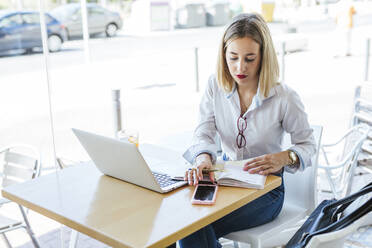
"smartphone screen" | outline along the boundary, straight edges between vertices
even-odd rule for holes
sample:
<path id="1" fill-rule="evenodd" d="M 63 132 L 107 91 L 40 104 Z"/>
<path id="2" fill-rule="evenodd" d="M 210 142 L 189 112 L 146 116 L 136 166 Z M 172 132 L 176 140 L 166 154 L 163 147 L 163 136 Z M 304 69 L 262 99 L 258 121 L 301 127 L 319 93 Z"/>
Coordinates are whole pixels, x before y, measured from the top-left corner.
<path id="1" fill-rule="evenodd" d="M 197 189 L 194 196 L 194 199 L 200 201 L 211 201 L 213 200 L 216 189 L 216 186 L 202 185 L 198 185 Z"/>

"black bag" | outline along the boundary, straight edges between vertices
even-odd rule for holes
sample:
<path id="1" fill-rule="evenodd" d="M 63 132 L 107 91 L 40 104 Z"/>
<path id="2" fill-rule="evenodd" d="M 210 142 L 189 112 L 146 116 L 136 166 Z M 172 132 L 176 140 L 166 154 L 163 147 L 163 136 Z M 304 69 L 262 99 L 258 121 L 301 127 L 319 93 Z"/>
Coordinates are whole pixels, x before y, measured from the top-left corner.
<path id="1" fill-rule="evenodd" d="M 371 182 L 359 191 L 349 196 L 339 200 L 334 199 L 330 200 L 325 200 L 320 203 L 301 227 L 290 240 L 285 247 L 288 248 L 304 248 L 313 236 L 342 229 L 343 228 L 351 224 L 358 219 L 372 211 L 372 197 L 367 201 L 347 215 L 342 216 L 343 211 L 358 198 L 368 193 L 372 192 L 372 184 Z"/>

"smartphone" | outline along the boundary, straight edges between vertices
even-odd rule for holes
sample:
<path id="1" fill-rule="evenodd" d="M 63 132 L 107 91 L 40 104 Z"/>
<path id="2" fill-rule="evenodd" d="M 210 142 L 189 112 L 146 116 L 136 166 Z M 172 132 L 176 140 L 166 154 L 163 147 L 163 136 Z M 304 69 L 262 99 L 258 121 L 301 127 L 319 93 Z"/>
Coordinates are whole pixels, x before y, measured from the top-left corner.
<path id="1" fill-rule="evenodd" d="M 193 204 L 211 205 L 215 204 L 218 187 L 216 184 L 210 183 L 212 184 L 198 184 L 195 189 L 193 195 L 191 203 Z"/>

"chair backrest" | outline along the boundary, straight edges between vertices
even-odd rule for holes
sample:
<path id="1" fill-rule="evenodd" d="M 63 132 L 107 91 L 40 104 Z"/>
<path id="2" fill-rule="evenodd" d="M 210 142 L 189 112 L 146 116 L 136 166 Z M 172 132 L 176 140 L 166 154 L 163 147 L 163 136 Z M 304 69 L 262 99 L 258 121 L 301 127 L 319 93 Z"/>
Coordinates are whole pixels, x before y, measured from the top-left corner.
<path id="1" fill-rule="evenodd" d="M 351 122 L 351 127 L 355 126 L 362 123 L 368 124 L 371 128 L 370 132 L 367 138 L 369 140 L 365 142 L 367 148 L 372 142 L 372 82 L 366 81 L 359 85 L 355 88 L 353 108 Z M 363 154 L 362 158 L 367 158 L 372 159 L 372 156 L 369 149 L 363 151 L 363 146 L 361 151 Z"/>
<path id="2" fill-rule="evenodd" d="M 362 84 L 358 85 L 355 89 L 354 98 L 354 102 L 351 121 L 351 126 L 354 126 L 360 123 L 366 123 L 370 125 L 372 128 L 372 82 L 363 82 Z"/>
<path id="3" fill-rule="evenodd" d="M 313 134 L 316 144 L 316 151 L 312 158 L 312 166 L 307 168 L 301 172 L 299 171 L 293 174 L 285 172 L 284 174 L 285 194 L 285 203 L 294 204 L 308 210 L 307 211 L 308 215 L 315 209 L 317 202 L 317 177 L 318 157 L 322 134 L 323 126 L 313 125 L 311 127 L 313 130 Z M 283 147 L 286 148 L 290 147 L 291 141 L 289 134 L 285 134 L 283 140 Z"/>
<path id="4" fill-rule="evenodd" d="M 344 136 L 344 146 L 343 151 L 341 155 L 338 159 L 340 161 L 346 160 L 350 160 L 354 158 L 355 157 L 351 155 L 356 151 L 358 151 L 358 147 L 359 149 L 362 144 L 367 137 L 369 130 L 369 126 L 365 124 L 358 124 L 347 131 L 347 132 Z"/>
<path id="5" fill-rule="evenodd" d="M 339 183 L 345 187 L 341 195 L 349 195 L 351 188 L 352 176 L 353 178 L 355 168 L 357 165 L 358 158 L 363 144 L 366 139 L 367 139 L 370 128 L 368 125 L 362 123 L 355 126 L 347 132 L 345 136 L 345 140 L 343 152 L 339 162 L 343 163 L 344 165 L 340 171 L 340 178 Z"/>
<path id="6" fill-rule="evenodd" d="M 0 150 L 0 154 L 2 154 L 2 160 L 0 165 L 1 177 L 1 186 L 4 187 L 21 182 L 32 179 L 40 175 L 40 157 L 38 152 L 33 147 L 25 145 L 13 145 Z"/>

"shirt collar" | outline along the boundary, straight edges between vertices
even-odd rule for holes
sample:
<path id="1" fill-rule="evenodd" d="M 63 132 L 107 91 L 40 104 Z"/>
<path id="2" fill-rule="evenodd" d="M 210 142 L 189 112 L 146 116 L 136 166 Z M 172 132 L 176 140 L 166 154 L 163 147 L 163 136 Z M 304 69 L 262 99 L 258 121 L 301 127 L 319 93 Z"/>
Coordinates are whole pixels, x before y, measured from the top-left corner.
<path id="1" fill-rule="evenodd" d="M 255 104 L 255 107 L 261 106 L 264 100 L 268 99 L 275 95 L 276 94 L 276 90 L 275 87 L 271 88 L 270 92 L 269 90 L 269 95 L 266 97 L 264 97 L 261 93 L 260 87 L 260 83 L 259 81 L 258 88 L 258 89 L 256 94 L 253 99 L 253 103 Z M 227 93 L 226 94 L 226 98 L 229 99 L 233 96 L 232 95 L 236 93 L 237 91 L 237 85 L 238 84 L 234 83 L 234 86 L 231 92 Z"/>
<path id="2" fill-rule="evenodd" d="M 257 105 L 258 106 L 262 105 L 263 101 L 270 98 L 276 94 L 276 90 L 274 85 L 274 87 L 270 89 L 268 96 L 266 97 L 262 94 L 261 93 L 260 87 L 260 83 L 259 81 L 258 88 L 256 95 L 253 97 L 256 99 Z"/>
<path id="3" fill-rule="evenodd" d="M 235 82 L 233 88 L 231 92 L 225 93 L 226 94 L 226 98 L 229 99 L 230 99 L 235 92 L 236 92 L 237 88 L 237 86 Z"/>

